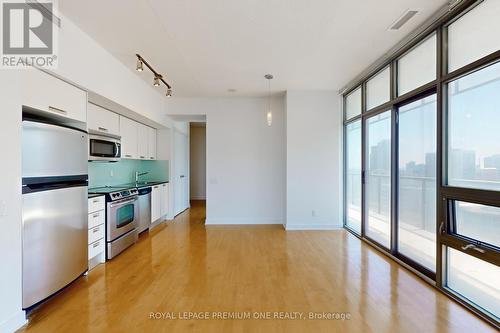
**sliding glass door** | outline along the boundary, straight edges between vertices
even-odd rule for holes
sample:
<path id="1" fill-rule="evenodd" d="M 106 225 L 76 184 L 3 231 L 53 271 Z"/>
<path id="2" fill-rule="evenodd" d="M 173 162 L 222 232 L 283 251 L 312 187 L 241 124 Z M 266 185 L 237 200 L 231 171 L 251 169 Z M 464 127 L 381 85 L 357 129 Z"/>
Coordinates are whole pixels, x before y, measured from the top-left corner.
<path id="1" fill-rule="evenodd" d="M 366 211 L 366 226 L 365 233 L 370 239 L 387 248 L 390 249 L 391 237 L 391 111 L 389 110 L 375 116 L 371 117 L 366 120 L 366 169 L 365 175 Z"/>
<path id="2" fill-rule="evenodd" d="M 347 172 L 345 181 L 346 195 L 346 208 L 345 212 L 346 218 L 346 226 L 358 234 L 361 234 L 361 204 L 362 198 L 361 193 L 362 183 L 361 172 L 362 168 L 361 137 L 361 120 L 357 120 L 346 125 L 346 168 Z"/>
<path id="3" fill-rule="evenodd" d="M 435 273 L 436 259 L 436 150 L 437 146 L 436 105 L 436 94 L 432 95 L 399 107 L 398 111 L 399 121 L 398 136 L 399 134 L 398 147 L 399 167 L 398 174 L 398 235 L 397 252 L 429 270 Z"/>

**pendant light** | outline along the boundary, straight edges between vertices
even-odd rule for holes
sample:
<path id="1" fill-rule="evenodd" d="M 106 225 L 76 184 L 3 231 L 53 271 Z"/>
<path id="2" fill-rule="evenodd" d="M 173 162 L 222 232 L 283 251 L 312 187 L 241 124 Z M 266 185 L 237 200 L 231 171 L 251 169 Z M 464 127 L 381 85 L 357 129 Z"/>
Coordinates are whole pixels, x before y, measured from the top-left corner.
<path id="1" fill-rule="evenodd" d="M 272 124 L 272 119 L 271 100 L 271 80 L 275 77 L 271 74 L 267 74 L 263 77 L 268 80 L 268 98 L 267 96 L 268 104 L 267 102 L 268 106 L 266 116 L 268 126 L 271 126 Z"/>

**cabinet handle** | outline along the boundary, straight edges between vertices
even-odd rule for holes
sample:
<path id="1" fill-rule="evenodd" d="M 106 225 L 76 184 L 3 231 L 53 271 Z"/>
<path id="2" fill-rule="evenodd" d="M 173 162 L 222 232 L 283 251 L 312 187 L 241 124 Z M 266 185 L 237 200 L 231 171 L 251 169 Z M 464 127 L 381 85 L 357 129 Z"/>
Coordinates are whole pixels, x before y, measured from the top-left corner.
<path id="1" fill-rule="evenodd" d="M 58 113 L 65 115 L 67 115 L 67 111 L 51 106 L 48 107 L 49 111 L 50 111 Z"/>
<path id="2" fill-rule="evenodd" d="M 97 233 L 99 231 L 99 227 L 97 227 L 93 229 L 93 233 Z"/>
<path id="3" fill-rule="evenodd" d="M 152 160 L 156 159 L 154 157 L 150 157 L 151 161 Z"/>
<path id="4" fill-rule="evenodd" d="M 159 188 L 157 187 L 159 186 L 154 186 L 155 189 Z"/>
<path id="5" fill-rule="evenodd" d="M 93 203 L 98 203 L 99 201 L 99 199 L 95 199 L 94 198 Z"/>
<path id="6" fill-rule="evenodd" d="M 99 241 L 93 244 L 93 248 L 94 248 L 98 247 L 100 242 Z"/>
<path id="7" fill-rule="evenodd" d="M 93 218 L 96 218 L 100 216 L 100 215 L 99 211 L 98 213 L 93 214 Z"/>
<path id="8" fill-rule="evenodd" d="M 144 159 L 146 157 L 144 156 L 140 156 L 141 159 Z"/>
<path id="9" fill-rule="evenodd" d="M 125 157 L 127 157 L 131 158 L 132 156 L 128 154 L 126 154 Z"/>
<path id="10" fill-rule="evenodd" d="M 106 132 L 108 132 L 108 129 L 107 128 L 99 127 L 98 126 L 98 130 Z"/>

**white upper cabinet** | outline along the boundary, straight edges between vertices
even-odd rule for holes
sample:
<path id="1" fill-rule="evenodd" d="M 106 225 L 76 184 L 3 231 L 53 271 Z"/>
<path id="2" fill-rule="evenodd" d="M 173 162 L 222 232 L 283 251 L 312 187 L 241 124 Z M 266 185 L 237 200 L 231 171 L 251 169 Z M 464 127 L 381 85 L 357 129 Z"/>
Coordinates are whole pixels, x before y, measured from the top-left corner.
<path id="1" fill-rule="evenodd" d="M 58 115 L 66 118 L 83 122 L 87 122 L 87 95 L 86 91 L 80 89 L 62 80 L 36 69 L 30 69 L 28 70 L 23 70 L 23 105 L 39 110 Z"/>
<path id="2" fill-rule="evenodd" d="M 120 124 L 121 146 L 122 151 L 120 156 L 123 158 L 134 159 L 138 159 L 138 123 L 132 120 L 122 116 L 119 116 Z"/>
<path id="3" fill-rule="evenodd" d="M 152 160 L 156 160 L 157 158 L 157 133 L 156 129 L 148 127 L 148 159 Z"/>
<path id="4" fill-rule="evenodd" d="M 99 106 L 89 103 L 88 106 L 88 129 L 95 130 L 104 134 L 109 134 L 120 135 L 120 128 L 119 115 L 115 113 L 105 109 Z"/>
<path id="5" fill-rule="evenodd" d="M 156 130 L 140 123 L 122 116 L 119 116 L 119 124 L 122 148 L 122 158 L 146 160 L 156 160 Z"/>
<path id="6" fill-rule="evenodd" d="M 148 129 L 150 128 L 145 125 L 138 123 L 137 122 L 138 130 L 138 158 L 141 159 L 148 159 L 149 154 L 148 152 L 148 148 L 149 132 Z"/>

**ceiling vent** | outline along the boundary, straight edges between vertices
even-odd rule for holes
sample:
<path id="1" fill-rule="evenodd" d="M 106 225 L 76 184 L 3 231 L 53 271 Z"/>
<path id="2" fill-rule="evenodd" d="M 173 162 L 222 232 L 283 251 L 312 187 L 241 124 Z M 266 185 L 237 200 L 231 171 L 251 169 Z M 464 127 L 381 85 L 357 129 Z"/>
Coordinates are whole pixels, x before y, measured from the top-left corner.
<path id="1" fill-rule="evenodd" d="M 408 9 L 390 26 L 388 30 L 391 31 L 396 31 L 400 29 L 403 26 L 419 12 L 418 10 L 414 10 Z"/>

